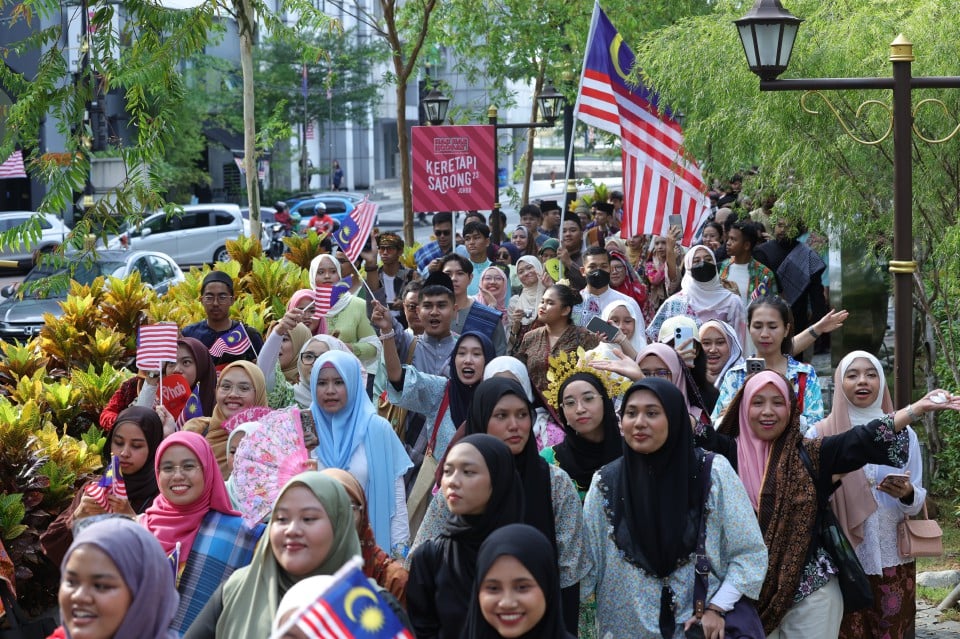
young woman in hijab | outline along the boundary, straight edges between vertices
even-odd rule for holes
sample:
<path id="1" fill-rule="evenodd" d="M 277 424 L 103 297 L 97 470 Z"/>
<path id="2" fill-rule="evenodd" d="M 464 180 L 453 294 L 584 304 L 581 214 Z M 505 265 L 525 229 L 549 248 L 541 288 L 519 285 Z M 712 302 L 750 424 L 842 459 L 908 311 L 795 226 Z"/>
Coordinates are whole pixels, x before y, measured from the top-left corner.
<path id="1" fill-rule="evenodd" d="M 521 224 L 513 232 L 511 236 L 511 242 L 518 250 L 521 256 L 528 256 L 537 257 L 538 247 L 536 242 L 536 238 L 532 238 L 528 229 Z M 513 261 L 516 265 L 517 260 Z"/>
<path id="2" fill-rule="evenodd" d="M 337 337 L 347 344 L 356 356 L 367 365 L 376 363 L 379 353 L 376 335 L 367 315 L 366 303 L 363 299 L 345 291 L 339 299 L 328 311 L 322 321 L 321 332 Z M 332 254 L 320 254 L 310 264 L 310 283 L 315 286 L 332 286 L 343 280 L 340 263 Z"/>
<path id="3" fill-rule="evenodd" d="M 708 414 L 713 410 L 719 395 L 717 388 L 709 380 L 707 376 L 707 357 L 700 341 L 699 328 L 692 318 L 681 315 L 670 318 L 662 324 L 657 340 L 674 348 L 684 364 L 684 375 L 688 381 L 688 385 L 695 388 L 700 403 Z M 692 336 L 679 342 L 676 338 L 677 334 L 685 329 Z"/>
<path id="4" fill-rule="evenodd" d="M 312 335 L 316 335 L 320 333 L 322 316 L 314 311 L 315 301 L 316 295 L 314 289 L 300 289 L 295 292 L 288 301 L 286 308 L 287 312 L 294 311 L 295 309 L 300 311 L 300 317 L 299 321 L 307 327 Z"/>
<path id="5" fill-rule="evenodd" d="M 298 382 L 294 387 L 294 395 L 296 403 L 303 409 L 309 409 L 312 402 L 312 393 L 310 385 L 311 373 L 315 362 L 321 355 L 331 350 L 336 350 L 353 354 L 346 344 L 337 338 L 322 334 L 313 336 L 304 343 L 297 355 Z M 364 371 L 364 387 L 366 387 L 366 375 Z"/>
<path id="6" fill-rule="evenodd" d="M 363 386 L 360 363 L 355 356 L 337 351 L 328 351 L 315 362 L 311 375 L 313 394 L 311 410 L 320 444 L 313 452 L 321 468 L 339 468 L 353 474 L 363 486 L 369 505 L 369 517 L 377 543 L 396 557 L 406 557 L 409 540 L 409 526 L 403 477 L 412 464 L 403 446 L 389 422 L 378 415 Z"/>
<path id="7" fill-rule="evenodd" d="M 561 385 L 557 394 L 558 404 L 555 408 L 560 417 L 565 436 L 563 442 L 541 451 L 541 456 L 550 463 L 558 466 L 566 472 L 573 480 L 581 500 L 585 497 L 594 473 L 603 466 L 621 456 L 622 450 L 618 419 L 613 402 L 598 374 L 587 369 L 569 376 Z"/>
<path id="8" fill-rule="evenodd" d="M 926 412 L 960 409 L 960 398 L 938 389 L 910 406 L 829 437 L 804 438 L 799 427 L 800 414 L 791 385 L 781 374 L 768 370 L 750 376 L 731 404 L 718 428 L 720 434 L 735 439 L 739 473 L 769 550 L 769 566 L 757 606 L 769 639 L 788 639 L 792 637 L 837 637 L 844 609 L 835 564 L 820 542 L 818 531 L 819 507 L 827 502 L 839 475 L 860 469 L 866 464 L 902 466 L 907 460 L 909 437 L 906 426 Z"/>
<path id="9" fill-rule="evenodd" d="M 701 325 L 699 331 L 700 341 L 707 358 L 707 380 L 718 389 L 725 374 L 730 368 L 743 362 L 743 350 L 736 333 L 730 325 L 720 320 L 709 320 Z"/>
<path id="10" fill-rule="evenodd" d="M 250 529 L 245 526 L 239 513 L 233 510 L 212 449 L 205 439 L 197 433 L 181 431 L 166 438 L 157 450 L 155 468 L 160 494 L 139 519 L 141 524 L 157 538 L 167 556 L 179 549 L 178 576 L 179 607 L 170 627 L 179 634 L 183 634 L 219 585 L 237 569 L 248 564 L 252 558 L 254 548 L 264 529 L 263 524 Z"/>
<path id="11" fill-rule="evenodd" d="M 593 567 L 583 584 L 584 592 L 596 594 L 598 635 L 622 636 L 627 627 L 631 637 L 646 639 L 677 639 L 692 624 L 695 574 L 694 559 L 703 504 L 706 497 L 706 552 L 711 564 L 705 612 L 702 621 L 705 636 L 717 636 L 724 625 L 724 616 L 742 596 L 757 598 L 764 576 L 767 557 L 760 531 L 751 514 L 750 503 L 734 471 L 722 456 L 715 456 L 711 466 L 709 495 L 703 495 L 700 473 L 704 453 L 695 447 L 683 396 L 667 379 L 647 378 L 632 385 L 625 394 L 621 409 L 623 435 L 622 457 L 600 469 L 594 478 L 584 502 L 585 540 Z"/>
<path id="12" fill-rule="evenodd" d="M 440 495 L 447 505 L 441 525 L 436 534 L 412 551 L 409 559 L 410 571 L 407 589 L 407 606 L 417 639 L 451 639 L 460 638 L 470 603 L 480 545 L 492 532 L 503 526 L 522 521 L 524 510 L 524 495 L 510 450 L 500 439 L 489 435 L 474 434 L 464 438 L 451 447 L 444 461 Z"/>
<path id="13" fill-rule="evenodd" d="M 512 524 L 496 530 L 481 545 L 477 563 L 477 575 L 463 639 L 493 639 L 510 638 L 533 639 L 574 639 L 564 628 L 560 599 L 559 577 L 553 546 L 540 531 L 526 524 Z"/>
<path id="14" fill-rule="evenodd" d="M 684 257 L 685 271 L 681 281 L 681 290 L 665 300 L 648 326 L 647 331 L 649 339 L 656 340 L 662 323 L 669 318 L 678 315 L 686 315 L 697 321 L 698 325 L 710 319 L 718 319 L 726 322 L 732 326 L 742 342 L 746 332 L 746 319 L 742 302 L 738 295 L 724 288 L 717 273 L 716 261 L 712 251 L 705 246 L 699 245 L 690 249 Z"/>
<path id="15" fill-rule="evenodd" d="M 576 632 L 579 606 L 579 583 L 589 568 L 583 546 L 583 524 L 581 504 L 573 481 L 561 468 L 548 464 L 538 453 L 532 430 L 532 408 L 522 387 L 510 378 L 494 377 L 479 386 L 474 396 L 464 434 L 485 433 L 496 437 L 507 444 L 513 456 L 515 466 L 522 481 L 525 506 L 523 522 L 538 528 L 555 546 L 558 556 L 566 622 L 569 632 Z M 414 543 L 414 547 L 440 534 L 448 512 L 447 503 L 435 496 L 427 511 Z"/>
<path id="16" fill-rule="evenodd" d="M 257 406 L 263 407 L 267 406 L 267 396 L 265 380 L 262 371 L 255 363 L 240 360 L 230 363 L 219 374 L 216 389 L 216 402 L 211 417 L 198 417 L 191 419 L 184 424 L 182 430 L 201 434 L 212 447 L 221 472 L 221 477 L 224 481 L 229 475 L 227 464 L 227 441 L 229 433 L 223 427 L 223 423 L 235 415 L 246 409 Z"/>
<path id="17" fill-rule="evenodd" d="M 350 500 L 343 486 L 336 480 L 315 471 L 309 471 L 295 476 L 281 489 L 270 517 L 267 534 L 262 538 L 249 565 L 233 573 L 214 593 L 187 633 L 184 639 L 203 639 L 245 637 L 268 637 L 281 599 L 292 586 L 304 579 L 319 575 L 332 575 L 350 559 L 361 552 Z"/>
<path id="18" fill-rule="evenodd" d="M 647 344 L 646 336 L 642 329 L 637 331 L 638 326 L 643 326 L 642 319 L 635 316 L 636 311 L 621 301 L 614 301 L 607 305 L 601 312 L 601 318 L 620 329 L 628 341 L 618 346 L 627 357 L 634 359 Z"/>
<path id="19" fill-rule="evenodd" d="M 294 403 L 294 387 L 299 381 L 298 356 L 305 343 L 311 338 L 310 328 L 299 321 L 303 314 L 298 309 L 287 312 L 272 328 L 258 356 L 257 363 L 264 375 L 268 396 L 268 405 L 272 408 L 286 408 Z"/>
<path id="20" fill-rule="evenodd" d="M 630 297 L 637 302 L 638 307 L 642 309 L 647 305 L 648 291 L 646 286 L 631 265 L 625 253 L 618 249 L 608 250 L 610 257 L 610 288 Z"/>
<path id="21" fill-rule="evenodd" d="M 155 457 L 163 437 L 162 425 L 156 412 L 150 408 L 133 406 L 120 413 L 114 426 L 107 434 L 107 450 L 118 457 L 127 492 L 127 498 L 109 496 L 111 510 L 116 513 L 135 516 L 144 512 L 153 502 L 159 492 L 154 467 Z M 77 492 L 71 505 L 59 515 L 40 536 L 41 547 L 45 555 L 55 564 L 60 563 L 73 539 L 72 530 L 75 521 L 106 512 L 81 488 Z"/>
<path id="22" fill-rule="evenodd" d="M 532 387 L 526 367 L 516 358 L 509 356 L 501 356 L 493 359 L 484 368 L 483 377 L 484 381 L 496 376 L 509 378 L 520 383 L 528 400 L 535 408 L 535 416 L 533 422 L 533 432 L 536 438 L 538 450 L 542 450 L 546 447 L 562 442 L 565 436 L 562 427 L 555 422 L 550 412 L 543 406 L 539 393 L 535 394 Z"/>
<path id="23" fill-rule="evenodd" d="M 393 340 L 385 343 L 385 363 L 389 382 L 386 387 L 388 400 L 396 406 L 420 413 L 425 416 L 424 431 L 420 438 L 423 442 L 423 447 L 416 446 L 417 450 L 425 450 L 434 426 L 438 424 L 434 454 L 437 459 L 441 458 L 447 449 L 456 431 L 466 420 L 476 388 L 482 381 L 486 365 L 495 357 L 493 345 L 487 337 L 477 332 L 469 331 L 460 335 L 451 351 L 450 378 L 424 373 L 409 365 L 401 365 Z"/>
<path id="24" fill-rule="evenodd" d="M 58 594 L 58 601 L 63 625 L 51 637 L 114 639 L 173 639 L 177 636 L 170 628 L 179 600 L 167 557 L 155 539 L 137 523 L 126 518 L 118 517 L 95 522 L 85 527 L 70 546 L 61 564 L 61 582 Z"/>
<path id="25" fill-rule="evenodd" d="M 509 344 L 511 348 L 520 343 L 525 335 L 537 318 L 538 309 L 543 295 L 546 289 L 543 283 L 544 268 L 537 256 L 525 255 L 519 258 L 516 267 L 517 277 L 522 287 L 518 295 L 514 295 L 509 301 L 507 315 L 510 321 Z"/>
<path id="26" fill-rule="evenodd" d="M 869 579 L 874 595 L 874 608 L 844 613 L 840 635 L 844 639 L 906 637 L 916 615 L 915 560 L 899 556 L 897 526 L 903 519 L 918 514 L 924 505 L 926 492 L 923 486 L 923 468 L 917 434 L 907 425 L 909 444 L 906 465 L 901 468 L 889 465 L 866 464 L 863 468 L 844 475 L 839 488 L 832 495 L 831 504 Z M 849 431 L 855 425 L 869 422 L 893 411 L 893 404 L 879 359 L 864 351 L 852 351 L 841 360 L 834 374 L 834 395 L 832 413 L 814 426 L 811 434 L 829 436 Z"/>
<path id="27" fill-rule="evenodd" d="M 510 298 L 511 290 L 509 278 L 499 266 L 494 265 L 487 268 L 481 273 L 479 293 L 475 297 L 476 301 L 501 311 L 501 321 L 506 329 L 509 325 L 510 320 L 507 310 L 507 304 Z"/>
<path id="28" fill-rule="evenodd" d="M 350 500 L 353 511 L 355 526 L 359 537 L 362 553 L 364 574 L 395 597 L 401 604 L 405 606 L 408 573 L 401 562 L 389 556 L 377 543 L 370 525 L 366 496 L 362 487 L 355 477 L 347 471 L 335 468 L 326 468 L 321 473 L 337 480 L 345 489 Z"/>
<path id="29" fill-rule="evenodd" d="M 682 252 L 678 251 L 676 238 L 666 236 L 654 236 L 649 238 L 649 247 L 637 247 L 649 236 L 635 236 L 628 240 L 628 251 L 646 252 L 640 261 L 634 263 L 637 272 L 646 284 L 648 291 L 647 305 L 642 308 L 647 322 L 651 321 L 657 311 L 666 299 L 677 292 L 680 286 L 679 274 L 682 263 Z"/>

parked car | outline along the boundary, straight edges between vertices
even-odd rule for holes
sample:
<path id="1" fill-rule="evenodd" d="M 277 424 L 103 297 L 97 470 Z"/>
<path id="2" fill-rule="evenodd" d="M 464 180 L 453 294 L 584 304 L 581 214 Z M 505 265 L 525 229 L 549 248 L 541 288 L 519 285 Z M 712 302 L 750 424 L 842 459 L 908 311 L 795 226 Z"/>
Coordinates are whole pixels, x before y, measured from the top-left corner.
<path id="1" fill-rule="evenodd" d="M 299 201 L 291 206 L 290 211 L 291 215 L 300 215 L 302 228 L 313 215 L 315 207 L 318 202 L 322 202 L 326 207 L 326 214 L 334 220 L 338 225 L 342 224 L 344 219 L 348 216 L 362 199 L 353 199 L 352 194 L 342 193 L 329 193 Z M 375 227 L 379 223 L 379 219 L 375 219 L 374 223 Z"/>
<path id="2" fill-rule="evenodd" d="M 26 211 L 9 211 L 0 213 L 0 232 L 5 232 L 23 225 L 34 217 L 39 221 L 41 236 L 36 242 L 22 243 L 16 246 L 4 246 L 0 252 L 0 260 L 13 261 L 17 262 L 16 269 L 28 269 L 32 267 L 35 252 L 51 251 L 63 242 L 70 230 L 56 215 Z"/>
<path id="3" fill-rule="evenodd" d="M 316 191 L 314 192 L 299 192 L 292 195 L 286 199 L 287 204 L 291 207 L 304 200 L 317 198 L 323 196 L 332 195 L 349 199 L 355 202 L 361 201 L 367 195 L 364 193 L 342 191 Z"/>
<path id="4" fill-rule="evenodd" d="M 15 292 L 4 290 L 6 296 L 0 303 L 0 339 L 27 339 L 38 333 L 44 324 L 43 314 L 48 313 L 58 317 L 63 313 L 59 303 L 66 299 L 70 286 L 63 286 L 40 293 L 35 284 L 44 278 L 65 273 L 66 269 L 40 263 L 31 270 Z M 170 256 L 158 252 L 131 250 L 102 250 L 97 252 L 95 260 L 82 260 L 77 263 L 71 279 L 88 286 L 99 276 L 124 278 L 139 270 L 141 280 L 160 294 L 166 293 L 170 287 L 184 280 L 183 272 Z"/>
<path id="5" fill-rule="evenodd" d="M 164 211 L 148 215 L 136 229 L 123 229 L 121 233 L 109 240 L 107 248 L 112 249 L 126 248 L 159 251 L 170 256 L 181 266 L 197 265 L 229 260 L 225 245 L 227 240 L 233 240 L 242 234 L 249 235 L 249 221 L 244 219 L 238 206 L 234 204 L 218 203 L 182 206 L 182 215 L 168 215 Z"/>

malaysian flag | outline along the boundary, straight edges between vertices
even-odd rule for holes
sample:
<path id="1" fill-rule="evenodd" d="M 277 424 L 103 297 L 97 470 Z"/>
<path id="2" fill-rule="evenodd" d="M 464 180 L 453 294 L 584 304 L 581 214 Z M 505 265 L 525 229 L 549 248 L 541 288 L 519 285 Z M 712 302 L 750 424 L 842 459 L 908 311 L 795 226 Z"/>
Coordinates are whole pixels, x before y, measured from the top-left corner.
<path id="1" fill-rule="evenodd" d="M 414 635 L 408 631 L 387 603 L 376 591 L 362 572 L 359 557 L 349 560 L 334 576 L 335 581 L 318 594 L 318 599 L 301 610 L 271 635 L 271 639 L 278 639 L 295 626 L 310 639 L 414 639 Z"/>
<path id="2" fill-rule="evenodd" d="M 15 178 L 28 178 L 26 173 L 21 150 L 15 150 L 0 166 L 0 179 Z"/>
<path id="3" fill-rule="evenodd" d="M 102 477 L 95 483 L 88 483 L 84 488 L 85 495 L 90 496 L 103 510 L 110 511 L 108 497 L 112 495 L 126 499 L 127 495 L 125 484 L 120 469 L 120 463 L 117 455 L 112 455 L 111 461 Z"/>
<path id="4" fill-rule="evenodd" d="M 181 429 L 186 422 L 196 417 L 203 417 L 203 409 L 200 397 L 200 385 L 196 384 L 181 413 L 176 420 L 177 430 Z"/>
<path id="5" fill-rule="evenodd" d="M 144 370 L 159 370 L 162 361 L 177 361 L 177 350 L 178 326 L 174 323 L 160 323 L 152 325 L 143 325 L 139 327 L 137 344 L 136 363 L 137 367 Z"/>
<path id="6" fill-rule="evenodd" d="M 237 326 L 218 338 L 208 349 L 212 357 L 221 357 L 226 354 L 241 355 L 245 353 L 252 345 L 250 340 L 242 324 L 237 323 Z"/>
<path id="7" fill-rule="evenodd" d="M 340 247 L 351 263 L 356 261 L 363 249 L 370 235 L 379 205 L 370 201 L 366 196 L 343 220 L 339 229 L 332 234 L 333 239 Z"/>
<path id="8" fill-rule="evenodd" d="M 635 64 L 635 56 L 596 2 L 588 38 L 580 88 L 575 110 L 579 119 L 590 125 L 618 136 L 621 140 L 625 203 L 621 234 L 625 239 L 642 234 L 665 234 L 669 226 L 669 214 L 680 214 L 683 219 L 683 245 L 690 246 L 695 233 L 709 213 L 709 201 L 700 169 L 685 153 L 681 126 L 667 107 L 660 107 L 660 96 L 641 83 L 628 85 L 627 78 Z"/>

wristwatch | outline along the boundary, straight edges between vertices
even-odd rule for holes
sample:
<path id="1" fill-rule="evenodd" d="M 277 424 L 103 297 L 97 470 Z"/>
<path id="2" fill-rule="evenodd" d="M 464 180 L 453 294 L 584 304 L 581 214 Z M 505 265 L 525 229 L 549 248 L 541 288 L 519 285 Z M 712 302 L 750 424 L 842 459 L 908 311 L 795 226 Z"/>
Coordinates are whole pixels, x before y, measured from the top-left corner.
<path id="1" fill-rule="evenodd" d="M 706 608 L 707 611 L 712 611 L 720 616 L 720 617 L 725 619 L 727 612 L 711 605 Z"/>

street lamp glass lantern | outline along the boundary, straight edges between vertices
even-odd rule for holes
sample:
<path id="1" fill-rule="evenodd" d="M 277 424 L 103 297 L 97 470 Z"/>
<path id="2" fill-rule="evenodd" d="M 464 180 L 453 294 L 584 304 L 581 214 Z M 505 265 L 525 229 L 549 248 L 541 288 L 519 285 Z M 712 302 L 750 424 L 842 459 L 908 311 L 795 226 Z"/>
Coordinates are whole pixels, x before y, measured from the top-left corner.
<path id="1" fill-rule="evenodd" d="M 774 80 L 785 71 L 789 63 L 799 25 L 803 20 L 794 16 L 782 6 L 780 0 L 757 0 L 750 12 L 742 18 L 735 21 L 744 50 L 749 68 L 763 80 Z"/>
<path id="2" fill-rule="evenodd" d="M 550 82 L 542 91 L 538 99 L 542 117 L 548 123 L 552 125 L 560 116 L 566 102 L 566 98 L 556 90 Z"/>
<path id="3" fill-rule="evenodd" d="M 432 89 L 422 100 L 425 113 L 426 119 L 432 125 L 436 126 L 440 125 L 445 121 L 450 99 L 444 96 L 436 89 Z"/>

